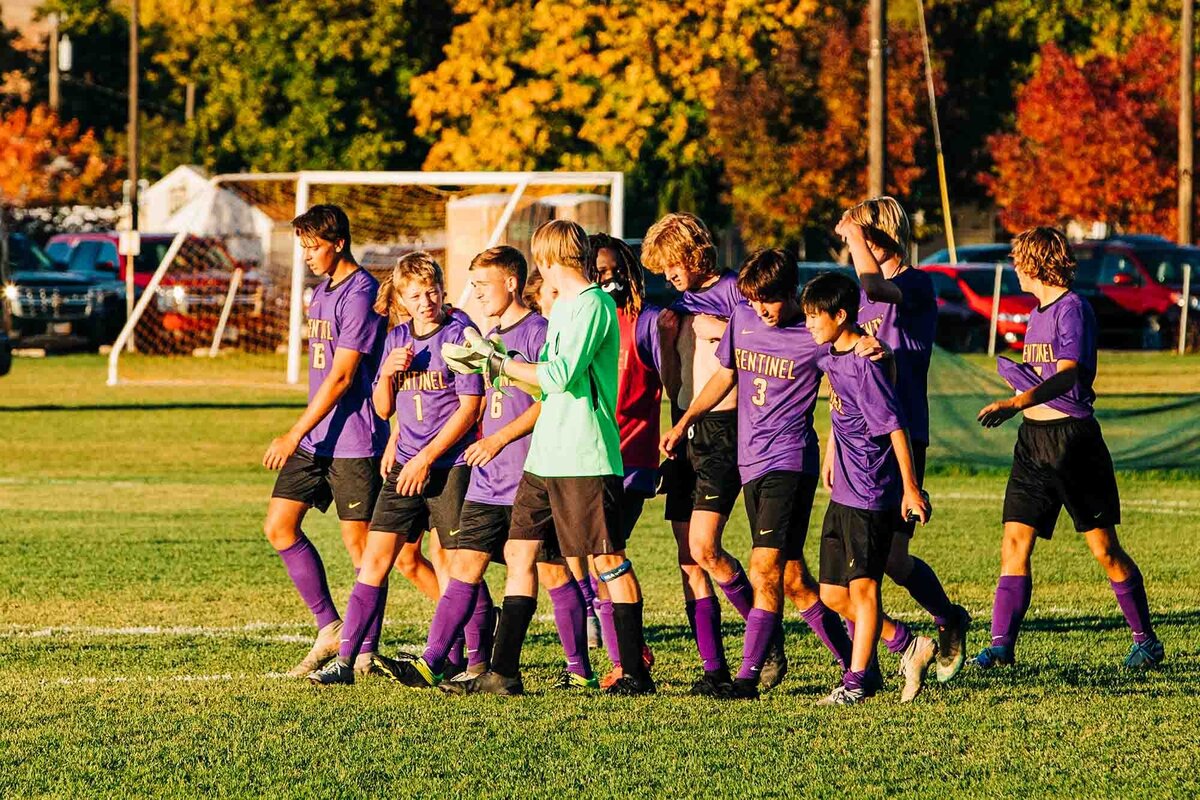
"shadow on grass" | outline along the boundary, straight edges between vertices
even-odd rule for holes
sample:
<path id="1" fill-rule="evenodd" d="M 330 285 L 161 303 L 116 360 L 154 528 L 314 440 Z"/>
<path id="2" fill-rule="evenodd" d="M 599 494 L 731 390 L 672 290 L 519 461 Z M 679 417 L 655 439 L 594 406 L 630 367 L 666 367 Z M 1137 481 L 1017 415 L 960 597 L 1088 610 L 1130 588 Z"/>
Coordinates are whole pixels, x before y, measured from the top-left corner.
<path id="1" fill-rule="evenodd" d="M 19 412 L 63 412 L 122 411 L 168 411 L 191 410 L 264 410 L 305 408 L 304 402 L 277 402 L 238 403 L 230 402 L 195 402 L 140 404 L 65 405 L 57 404 L 38 404 L 14 406 L 0 406 L 0 414 Z"/>

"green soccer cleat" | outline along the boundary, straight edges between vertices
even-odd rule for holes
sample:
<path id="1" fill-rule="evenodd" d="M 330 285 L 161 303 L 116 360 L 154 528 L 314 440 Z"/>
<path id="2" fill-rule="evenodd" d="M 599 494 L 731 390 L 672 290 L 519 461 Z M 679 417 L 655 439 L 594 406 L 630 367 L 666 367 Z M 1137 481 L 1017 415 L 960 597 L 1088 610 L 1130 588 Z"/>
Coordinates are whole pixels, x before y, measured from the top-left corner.
<path id="1" fill-rule="evenodd" d="M 322 667 L 338 655 L 343 624 L 341 620 L 335 620 L 319 630 L 316 639 L 309 652 L 300 662 L 286 673 L 288 677 L 299 678 L 305 678 Z"/>
<path id="2" fill-rule="evenodd" d="M 922 690 L 926 676 L 937 653 L 937 645 L 928 637 L 919 636 L 913 638 L 901 655 L 899 673 L 905 679 L 900 698 L 902 703 L 912 702 Z"/>
<path id="3" fill-rule="evenodd" d="M 513 677 L 507 677 L 491 671 L 487 671 L 476 677 L 461 681 L 447 681 L 439 684 L 439 688 L 449 694 L 492 694 L 502 696 L 518 696 L 524 694 L 523 684 L 519 673 Z"/>
<path id="4" fill-rule="evenodd" d="M 1133 669 L 1143 669 L 1158 666 L 1165 657 L 1165 650 L 1161 641 L 1155 638 L 1142 643 L 1133 643 L 1123 662 L 1125 667 Z"/>
<path id="5" fill-rule="evenodd" d="M 962 606 L 955 606 L 956 618 L 944 626 L 938 627 L 938 651 L 936 671 L 936 677 L 939 683 L 947 683 L 957 676 L 966 662 L 967 634 L 971 619 L 970 614 Z"/>
<path id="6" fill-rule="evenodd" d="M 335 658 L 327 663 L 319 670 L 312 672 L 307 679 L 314 685 L 319 686 L 342 685 L 351 685 L 355 683 L 353 666 L 348 661 L 344 661 L 339 658 Z"/>
<path id="7" fill-rule="evenodd" d="M 788 666 L 784 643 L 784 635 L 781 627 L 772 638 L 767 651 L 759 676 L 762 690 L 768 691 L 779 685 L 787 674 Z"/>
<path id="8" fill-rule="evenodd" d="M 411 688 L 432 688 L 438 686 L 443 680 L 442 675 L 434 673 L 432 669 L 423 658 L 409 659 L 393 659 L 376 654 L 372 663 L 377 672 L 392 681 Z"/>
<path id="9" fill-rule="evenodd" d="M 553 689 L 564 690 L 600 690 L 600 685 L 599 680 L 594 676 L 586 678 L 568 670 L 564 669 L 559 678 L 552 686 Z"/>
<path id="10" fill-rule="evenodd" d="M 1002 666 L 1012 666 L 1015 662 L 1013 647 L 1001 645 L 994 645 L 986 648 L 969 660 L 970 665 L 982 669 L 990 669 Z"/>

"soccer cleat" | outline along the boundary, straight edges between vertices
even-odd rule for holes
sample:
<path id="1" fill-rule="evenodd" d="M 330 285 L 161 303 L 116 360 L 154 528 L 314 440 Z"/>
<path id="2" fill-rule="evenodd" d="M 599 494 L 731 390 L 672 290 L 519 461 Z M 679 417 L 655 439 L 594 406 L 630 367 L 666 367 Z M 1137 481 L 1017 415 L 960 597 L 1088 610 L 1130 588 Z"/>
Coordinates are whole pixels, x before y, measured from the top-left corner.
<path id="1" fill-rule="evenodd" d="M 937 645 L 928 637 L 918 636 L 913 638 L 901 655 L 900 661 L 899 674 L 904 677 L 904 685 L 901 692 L 901 703 L 912 702 L 922 690 L 925 679 L 930 667 L 937 653 Z"/>
<path id="2" fill-rule="evenodd" d="M 1014 654 L 1011 646 L 995 645 L 984 648 L 979 654 L 969 660 L 969 665 L 982 669 L 988 669 L 1000 666 L 1010 666 L 1014 664 Z"/>
<path id="3" fill-rule="evenodd" d="M 311 683 L 318 686 L 341 685 L 351 685 L 355 683 L 353 666 L 348 662 L 342 661 L 339 657 L 329 661 L 320 669 L 307 676 Z"/>
<path id="4" fill-rule="evenodd" d="M 319 630 L 316 639 L 309 652 L 304 659 L 286 673 L 288 677 L 303 678 L 308 676 L 323 666 L 338 655 L 343 624 L 341 620 L 337 620 L 328 624 Z"/>
<path id="5" fill-rule="evenodd" d="M 764 691 L 768 691 L 779 685 L 783 680 L 787 672 L 788 667 L 786 654 L 784 646 L 784 635 L 781 627 L 772 638 L 767 651 L 760 673 L 761 686 Z"/>
<path id="6" fill-rule="evenodd" d="M 587 640 L 589 649 L 599 649 L 602 645 L 602 633 L 599 619 L 595 616 L 587 616 Z"/>
<path id="7" fill-rule="evenodd" d="M 759 699 L 760 695 L 757 681 L 749 679 L 736 678 L 730 683 L 724 685 L 723 690 L 716 695 L 719 699 L 748 700 Z"/>
<path id="8" fill-rule="evenodd" d="M 585 678 L 582 676 L 564 669 L 559 678 L 553 685 L 552 688 L 560 690 L 573 690 L 577 689 L 596 690 L 600 689 L 600 681 L 595 677 Z"/>
<path id="9" fill-rule="evenodd" d="M 600 688 L 606 690 L 619 680 L 624 676 L 623 667 L 616 666 L 600 680 Z M 648 645 L 643 644 L 642 655 L 642 661 L 648 671 L 655 663 L 655 658 L 652 651 Z"/>
<path id="10" fill-rule="evenodd" d="M 841 706 L 858 704 L 866 700 L 870 695 L 863 689 L 852 689 L 848 688 L 843 685 L 838 685 L 828 696 L 818 701 L 818 705 L 827 706 Z"/>
<path id="11" fill-rule="evenodd" d="M 605 690 L 605 694 L 617 696 L 631 696 L 650 695 L 656 693 L 656 686 L 648 674 L 644 679 L 639 679 L 626 674 Z"/>
<path id="12" fill-rule="evenodd" d="M 380 671 L 373 666 L 372 660 L 376 654 L 375 652 L 360 652 L 355 658 L 353 665 L 356 678 L 364 677 L 373 674 L 381 674 Z"/>
<path id="13" fill-rule="evenodd" d="M 1155 638 L 1142 643 L 1133 643 L 1124 660 L 1124 667 L 1136 669 L 1158 666 L 1165 657 L 1165 650 L 1161 641 Z"/>
<path id="14" fill-rule="evenodd" d="M 388 658 L 377 654 L 372 661 L 377 672 L 392 681 L 411 688 L 430 688 L 435 687 L 442 682 L 442 676 L 435 673 L 425 660 L 421 658 L 406 660 Z"/>
<path id="15" fill-rule="evenodd" d="M 936 677 L 939 683 L 949 682 L 960 672 L 966 660 L 967 640 L 967 633 L 971 620 L 970 614 L 962 606 L 955 606 L 956 619 L 944 626 L 938 627 L 938 650 L 936 672 Z"/>
<path id="16" fill-rule="evenodd" d="M 519 673 L 514 677 L 507 677 L 489 670 L 475 677 L 462 681 L 449 681 L 440 683 L 438 687 L 449 694 L 491 694 L 503 696 L 516 696 L 524 694 L 523 684 Z"/>
<path id="17" fill-rule="evenodd" d="M 694 696 L 711 697 L 720 696 L 732 683 L 728 668 L 724 668 L 713 671 L 705 671 L 701 677 L 691 687 L 690 694 Z"/>

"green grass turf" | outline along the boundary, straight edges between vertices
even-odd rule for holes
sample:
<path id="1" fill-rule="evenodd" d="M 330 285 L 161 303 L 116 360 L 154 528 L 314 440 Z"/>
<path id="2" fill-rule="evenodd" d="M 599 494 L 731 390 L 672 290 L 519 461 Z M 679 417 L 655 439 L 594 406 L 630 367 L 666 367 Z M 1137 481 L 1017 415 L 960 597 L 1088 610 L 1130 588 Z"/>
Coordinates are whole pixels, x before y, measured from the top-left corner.
<path id="1" fill-rule="evenodd" d="M 561 658 L 544 594 L 525 652 L 526 699 L 456 698 L 394 687 L 376 679 L 324 691 L 271 675 L 289 667 L 306 651 L 311 620 L 259 530 L 273 477 L 257 466 L 265 445 L 294 418 L 304 397 L 295 391 L 234 386 L 104 386 L 101 358 L 20 359 L 0 389 L 0 796 L 422 796 L 439 797 L 646 796 L 1196 796 L 1200 721 L 1200 558 L 1193 535 L 1200 522 L 1200 478 L 1121 474 L 1125 515 L 1122 539 L 1141 565 L 1169 660 L 1159 671 L 1133 675 L 1119 667 L 1129 636 L 1106 581 L 1065 519 L 1053 541 L 1038 546 L 1034 600 L 1020 643 L 1018 667 L 994 674 L 965 673 L 949 687 L 932 686 L 911 706 L 899 706 L 894 677 L 885 695 L 857 709 L 825 709 L 813 703 L 839 679 L 835 667 L 793 611 L 788 614 L 790 673 L 781 687 L 759 702 L 726 705 L 685 696 L 698 667 L 681 609 L 678 577 L 660 500 L 650 503 L 629 548 L 644 586 L 659 696 L 642 700 L 570 695 L 550 691 Z M 913 543 L 975 617 L 971 648 L 984 644 L 997 566 L 1002 473 L 936 474 L 928 481 L 938 514 Z M 1195 363 L 1122 357 L 1107 360 L 1108 380 L 1154 380 L 1157 392 L 1195 391 Z M 384 637 L 389 647 L 422 642 L 433 607 L 399 580 L 392 589 Z M 353 578 L 333 519 L 312 514 L 306 527 L 323 554 L 338 604 L 343 606 Z M 902 590 L 888 587 L 888 608 L 928 634 L 932 626 Z M 725 541 L 743 559 L 749 535 L 739 507 Z M 736 664 L 742 628 L 726 605 L 726 647 Z M 257 380 L 263 361 L 225 362 L 224 373 Z M 503 574 L 494 568 L 488 578 L 498 596 Z M 187 379 L 215 373 L 185 364 Z M 818 494 L 817 525 L 827 497 Z"/>

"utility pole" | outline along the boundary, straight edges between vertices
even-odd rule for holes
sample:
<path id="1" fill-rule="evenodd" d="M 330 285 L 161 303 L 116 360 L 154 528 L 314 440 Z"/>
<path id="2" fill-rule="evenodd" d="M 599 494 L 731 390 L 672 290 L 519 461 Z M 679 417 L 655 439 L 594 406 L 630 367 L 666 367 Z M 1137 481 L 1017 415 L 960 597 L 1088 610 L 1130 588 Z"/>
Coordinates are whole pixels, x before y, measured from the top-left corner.
<path id="1" fill-rule="evenodd" d="M 869 73 L 869 159 L 868 192 L 872 197 L 884 195 L 886 184 L 886 56 L 887 46 L 886 0 L 870 0 L 869 15 L 870 52 L 868 65 Z"/>
<path id="2" fill-rule="evenodd" d="M 194 118 L 195 100 L 195 90 L 196 86 L 194 81 L 188 80 L 185 86 L 185 122 L 192 122 Z"/>
<path id="3" fill-rule="evenodd" d="M 1180 104 L 1178 130 L 1179 141 L 1178 188 L 1178 240 L 1180 244 L 1191 244 L 1194 240 L 1193 223 L 1195 210 L 1193 177 L 1195 131 L 1193 114 L 1195 98 L 1194 81 L 1195 36 L 1194 27 L 1194 0 L 1183 0 L 1180 36 Z"/>
<path id="4" fill-rule="evenodd" d="M 138 65 L 139 52 L 138 35 L 138 0 L 130 0 L 129 39 L 128 115 L 127 138 L 128 148 L 129 216 L 130 228 L 124 254 L 126 261 L 126 297 L 127 319 L 132 318 L 136 292 L 135 277 L 135 257 L 140 250 L 138 213 L 139 209 L 139 168 L 138 93 L 139 84 Z"/>
<path id="5" fill-rule="evenodd" d="M 49 53 L 49 107 L 56 115 L 60 109 L 60 79 L 59 56 L 59 17 L 57 13 L 51 13 L 49 17 L 50 28 L 48 45 Z"/>

